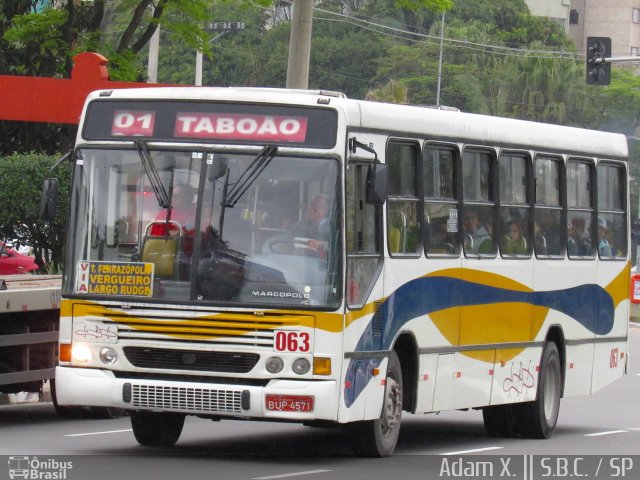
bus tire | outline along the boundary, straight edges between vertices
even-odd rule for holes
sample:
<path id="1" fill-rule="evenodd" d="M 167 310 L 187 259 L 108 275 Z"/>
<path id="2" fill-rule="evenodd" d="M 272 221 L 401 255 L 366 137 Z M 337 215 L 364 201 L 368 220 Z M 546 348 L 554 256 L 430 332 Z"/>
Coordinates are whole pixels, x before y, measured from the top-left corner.
<path id="1" fill-rule="evenodd" d="M 402 386 L 402 375 L 400 362 L 395 351 L 391 351 L 387 368 L 385 390 L 381 417 L 375 420 L 356 422 L 350 425 L 349 430 L 352 449 L 356 455 L 371 457 L 384 457 L 392 454 L 396 446 L 400 430 L 401 422 L 403 393 Z"/>
<path id="2" fill-rule="evenodd" d="M 500 437 L 507 438 L 511 438 L 517 436 L 518 432 L 517 423 L 514 411 L 514 406 L 511 404 L 504 404 L 506 405 L 487 406 L 482 409 L 484 425 L 488 436 L 496 438 Z"/>
<path id="3" fill-rule="evenodd" d="M 563 378 L 560 357 L 556 343 L 552 341 L 547 341 L 544 347 L 541 358 L 536 397 L 535 401 L 518 405 L 517 413 L 518 417 L 518 429 L 523 437 L 539 439 L 550 438 L 556 426 L 559 412 Z"/>
<path id="4" fill-rule="evenodd" d="M 182 431 L 185 419 L 184 414 L 170 413 L 160 413 L 141 411 L 132 411 L 130 414 L 132 427 L 134 435 L 139 444 L 145 446 L 161 446 L 166 447 L 173 446 L 178 440 Z"/>

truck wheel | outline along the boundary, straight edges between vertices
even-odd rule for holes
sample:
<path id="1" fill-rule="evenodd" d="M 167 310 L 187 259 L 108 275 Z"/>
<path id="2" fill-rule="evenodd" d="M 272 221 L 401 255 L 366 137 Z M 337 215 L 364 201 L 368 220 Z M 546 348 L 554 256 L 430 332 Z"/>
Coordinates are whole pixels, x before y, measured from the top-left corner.
<path id="1" fill-rule="evenodd" d="M 396 446 L 400 430 L 403 399 L 402 377 L 400 361 L 395 351 L 391 350 L 386 375 L 386 381 L 383 405 L 380 419 L 358 422 L 350 425 L 350 437 L 352 448 L 356 454 L 362 456 L 379 457 L 388 456 L 392 454 Z"/>
<path id="2" fill-rule="evenodd" d="M 552 437 L 558 418 L 563 379 L 560 358 L 556 344 L 552 341 L 548 341 L 544 347 L 541 359 L 536 398 L 535 401 L 517 405 L 518 429 L 523 437 L 540 439 Z"/>
<path id="3" fill-rule="evenodd" d="M 173 446 L 178 440 L 182 431 L 185 419 L 184 414 L 170 413 L 159 413 L 140 411 L 132 411 L 130 414 L 132 427 L 134 435 L 139 444 L 146 446 Z"/>

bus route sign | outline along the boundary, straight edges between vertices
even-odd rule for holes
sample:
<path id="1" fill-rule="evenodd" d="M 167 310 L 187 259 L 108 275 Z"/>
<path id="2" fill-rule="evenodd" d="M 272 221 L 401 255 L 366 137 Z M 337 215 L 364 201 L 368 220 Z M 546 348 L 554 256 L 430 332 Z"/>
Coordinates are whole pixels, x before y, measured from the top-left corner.
<path id="1" fill-rule="evenodd" d="M 80 261 L 77 265 L 77 272 L 76 293 L 85 294 L 152 297 L 153 293 L 153 284 L 154 264 L 143 262 L 132 263 L 118 262 L 86 261 Z"/>

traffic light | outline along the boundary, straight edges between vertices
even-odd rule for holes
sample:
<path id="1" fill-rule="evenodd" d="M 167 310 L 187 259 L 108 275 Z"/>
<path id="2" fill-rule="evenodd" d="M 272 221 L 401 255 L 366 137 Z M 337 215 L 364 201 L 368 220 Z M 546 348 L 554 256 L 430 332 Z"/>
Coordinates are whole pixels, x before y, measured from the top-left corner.
<path id="1" fill-rule="evenodd" d="M 592 85 L 609 85 L 611 80 L 611 63 L 604 60 L 611 57 L 611 38 L 605 37 L 587 37 L 586 60 L 586 83 Z"/>

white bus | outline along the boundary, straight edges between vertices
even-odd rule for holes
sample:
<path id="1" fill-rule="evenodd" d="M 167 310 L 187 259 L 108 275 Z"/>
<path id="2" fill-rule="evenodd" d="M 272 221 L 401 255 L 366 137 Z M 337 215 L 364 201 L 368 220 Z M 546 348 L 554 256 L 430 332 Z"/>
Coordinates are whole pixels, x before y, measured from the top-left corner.
<path id="1" fill-rule="evenodd" d="M 628 152 L 624 135 L 426 108 L 351 100 L 335 92 L 229 88 L 161 88 L 93 92 L 86 101 L 77 138 L 60 327 L 60 363 L 56 372 L 57 403 L 129 409 L 134 436 L 141 445 L 173 445 L 181 434 L 185 416 L 273 420 L 342 426 L 350 431 L 355 454 L 391 455 L 397 442 L 402 412 L 424 413 L 455 409 L 482 409 L 488 435 L 549 438 L 556 425 L 561 397 L 590 395 L 626 373 L 629 296 Z M 186 202 L 176 200 L 179 190 L 188 192 Z"/>

